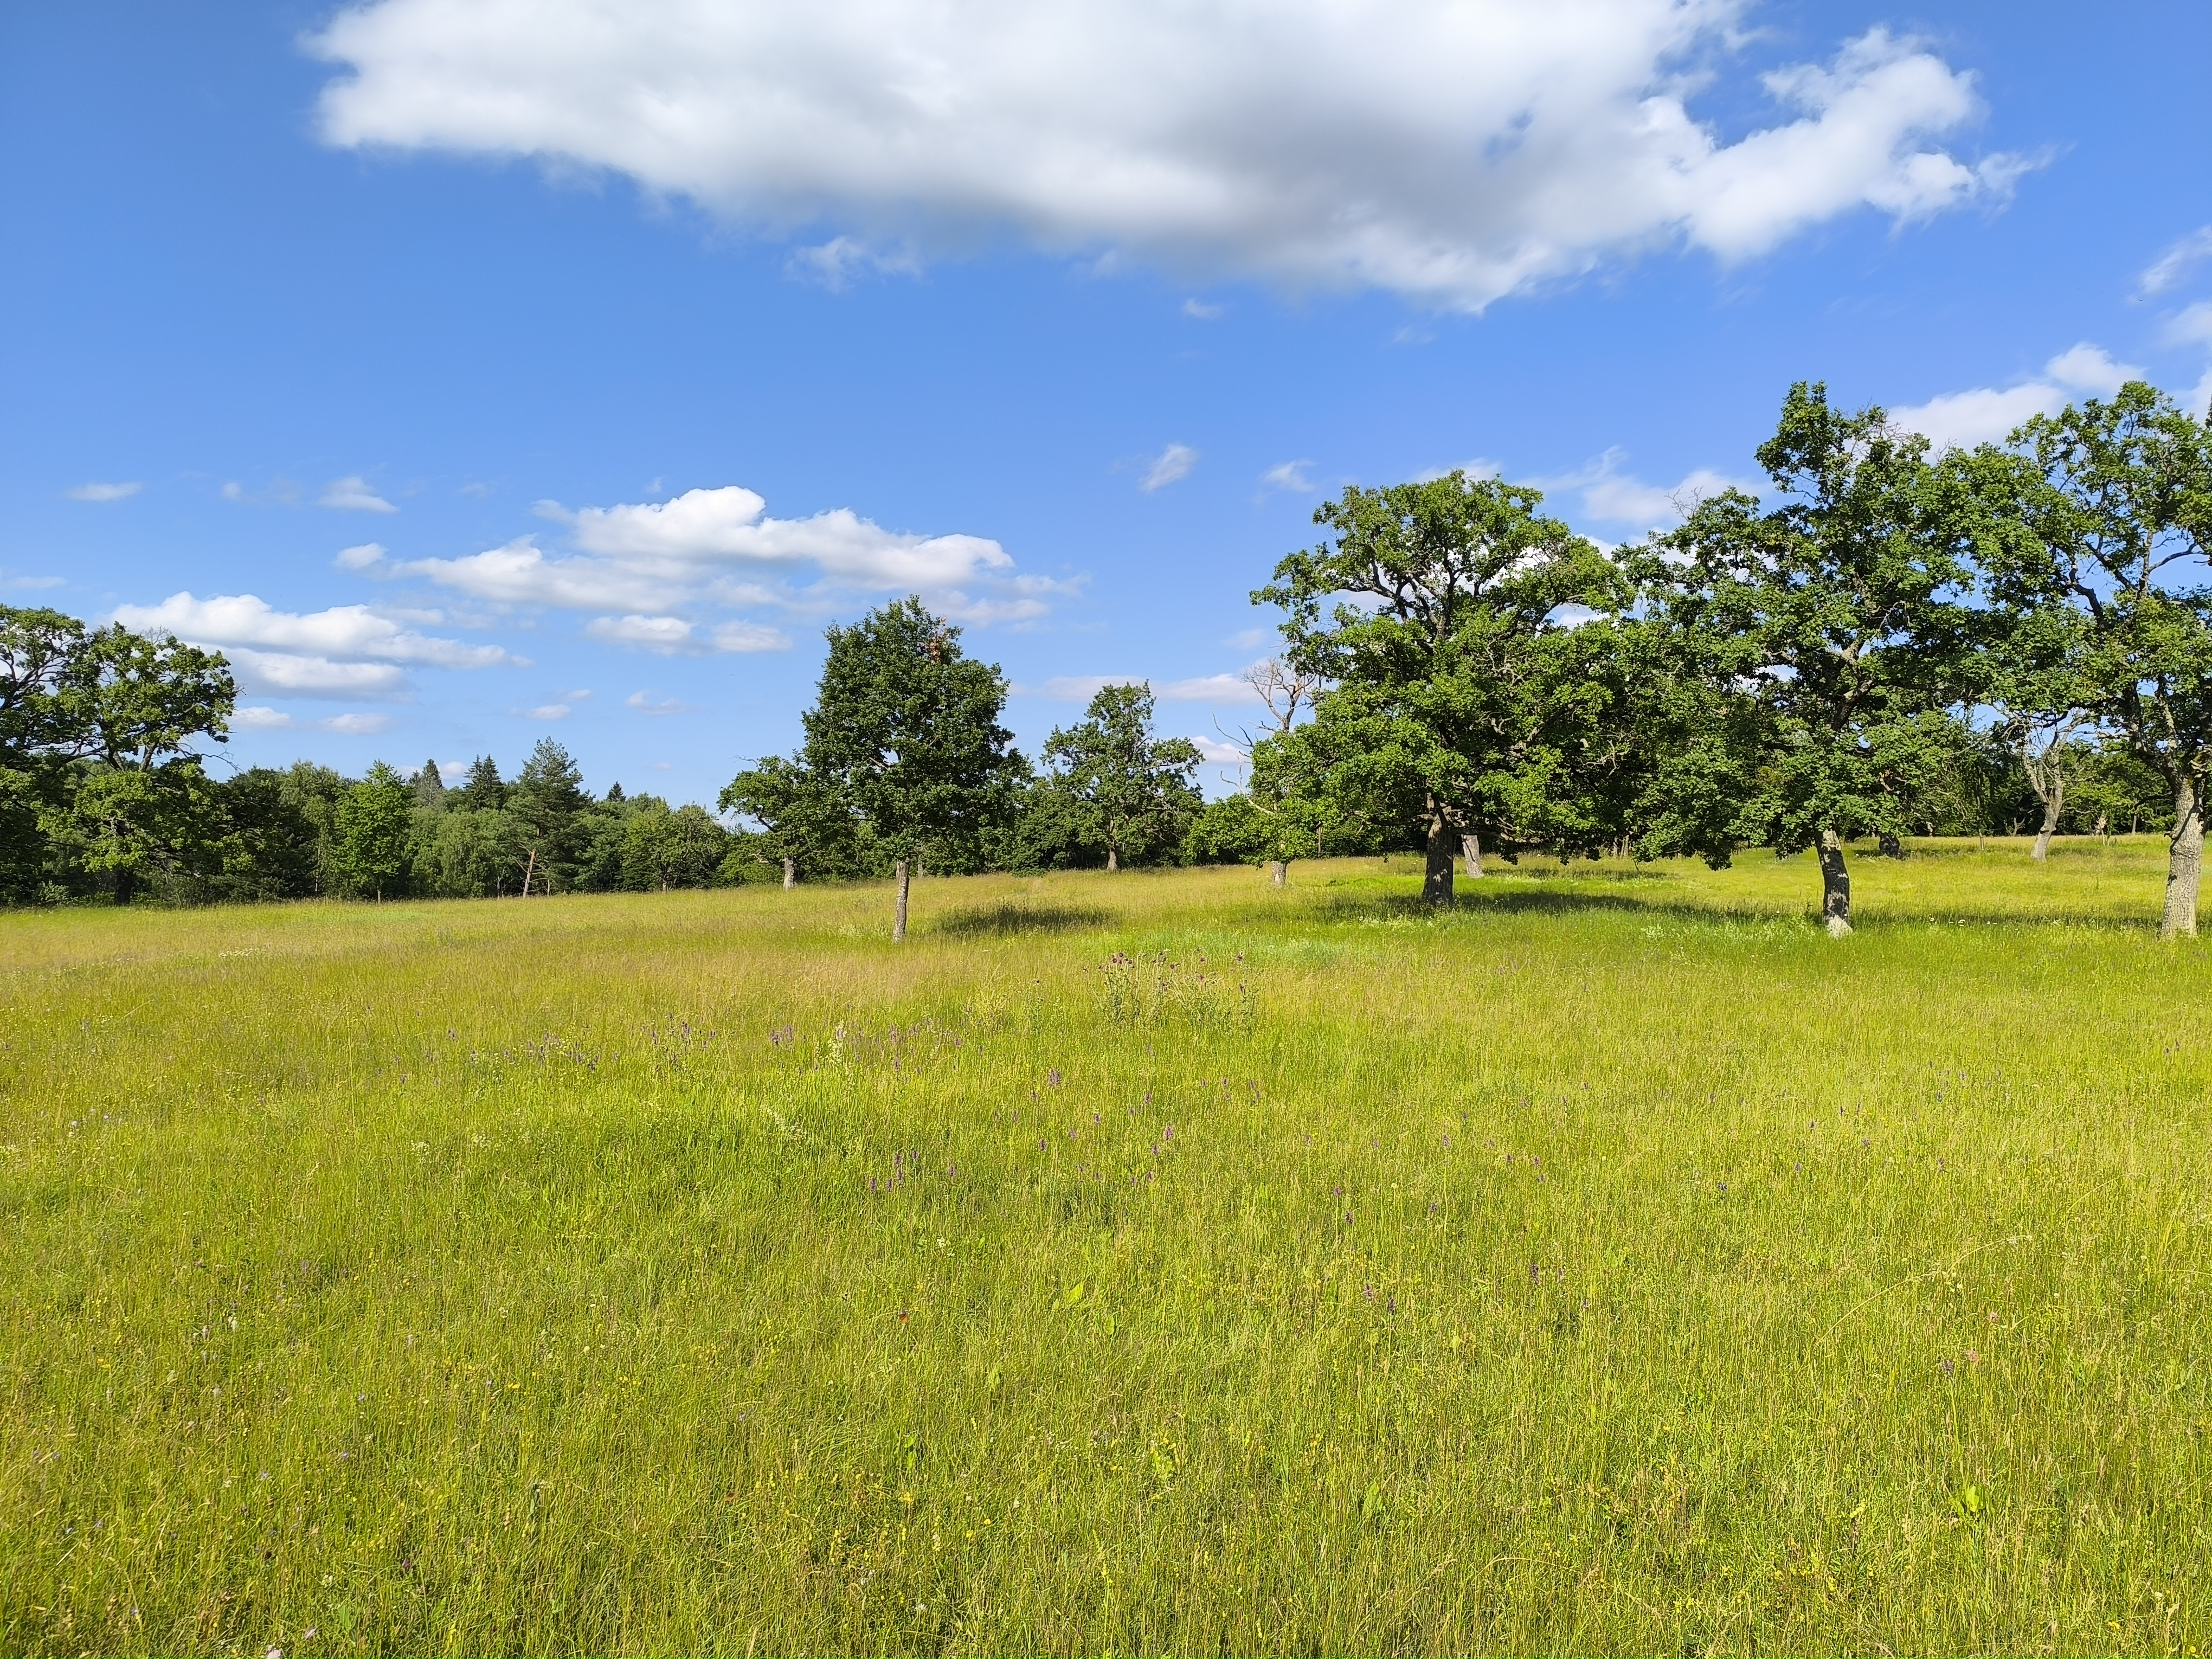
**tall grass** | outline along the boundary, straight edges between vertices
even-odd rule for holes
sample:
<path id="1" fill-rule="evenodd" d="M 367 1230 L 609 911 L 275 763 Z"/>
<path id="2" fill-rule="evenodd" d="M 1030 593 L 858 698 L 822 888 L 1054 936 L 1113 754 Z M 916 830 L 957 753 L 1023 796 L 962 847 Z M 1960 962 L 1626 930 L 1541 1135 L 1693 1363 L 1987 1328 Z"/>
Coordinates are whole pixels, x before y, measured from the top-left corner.
<path id="1" fill-rule="evenodd" d="M 2014 843 L 1856 863 L 1859 934 L 1832 943 L 1809 921 L 1809 863 L 1505 869 L 1430 918 L 1408 861 L 1296 865 L 1285 892 L 1246 870 L 927 882 L 913 939 L 890 946 L 887 888 L 0 918 L 0 1208 L 8 1227 L 0 1361 L 0 1650 L 63 1653 L 1741 1651 L 2194 1651 L 2212 1638 L 2206 955 L 2154 943 L 2163 843 L 2065 844 L 2039 869 Z"/>

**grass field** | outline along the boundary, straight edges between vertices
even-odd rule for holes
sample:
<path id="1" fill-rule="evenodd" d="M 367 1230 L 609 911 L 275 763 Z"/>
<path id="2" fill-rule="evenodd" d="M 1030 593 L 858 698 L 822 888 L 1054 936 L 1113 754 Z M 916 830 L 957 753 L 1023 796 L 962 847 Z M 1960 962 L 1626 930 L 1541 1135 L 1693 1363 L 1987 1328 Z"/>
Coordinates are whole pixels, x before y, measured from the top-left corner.
<path id="1" fill-rule="evenodd" d="M 2163 842 L 2062 842 L 2042 868 L 2015 842 L 1854 861 L 1860 933 L 1826 939 L 1810 863 L 1498 869 L 1445 918 L 1420 914 L 1413 860 L 1298 865 L 1281 893 L 1248 869 L 919 884 L 913 939 L 890 946 L 887 886 L 502 902 L 0 915 L 0 1651 L 12 1653 L 960 1652 L 2193 1652 L 2212 1644 L 2212 1199 L 2206 946 L 2155 945 Z"/>

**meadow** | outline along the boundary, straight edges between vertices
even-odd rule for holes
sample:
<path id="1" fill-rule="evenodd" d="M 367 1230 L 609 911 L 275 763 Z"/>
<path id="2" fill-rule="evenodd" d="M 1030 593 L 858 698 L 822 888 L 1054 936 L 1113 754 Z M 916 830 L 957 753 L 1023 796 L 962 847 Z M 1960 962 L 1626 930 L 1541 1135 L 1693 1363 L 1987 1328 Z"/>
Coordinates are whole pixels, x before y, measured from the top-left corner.
<path id="1" fill-rule="evenodd" d="M 1824 937 L 1810 860 L 1497 866 L 1443 917 L 1421 911 L 1416 859 L 1297 864 L 1282 891 L 1248 868 L 922 881 L 907 944 L 890 944 L 888 885 L 499 901 L 0 915 L 0 1652 L 63 1654 L 1829 1652 L 2195 1653 L 2212 1643 L 2212 1277 L 2206 946 L 2155 944 L 2162 841 L 2062 842 L 2040 867 L 2017 842 L 1915 845 L 1904 862 L 1856 857 L 1856 935 Z"/>

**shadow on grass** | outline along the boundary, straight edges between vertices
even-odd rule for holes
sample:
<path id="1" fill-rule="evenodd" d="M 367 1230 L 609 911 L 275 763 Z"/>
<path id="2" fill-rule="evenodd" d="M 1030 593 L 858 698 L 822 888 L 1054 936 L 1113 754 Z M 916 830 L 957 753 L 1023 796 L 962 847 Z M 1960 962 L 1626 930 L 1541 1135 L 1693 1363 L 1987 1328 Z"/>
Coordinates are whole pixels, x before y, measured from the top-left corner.
<path id="1" fill-rule="evenodd" d="M 961 938 L 1010 936 L 1083 931 L 1104 926 L 1114 919 L 1111 913 L 1099 907 L 1076 905 L 1041 905 L 1006 902 L 999 904 L 951 912 L 935 921 L 931 930 Z"/>
<path id="2" fill-rule="evenodd" d="M 1802 928 L 1809 937 L 1822 931 L 1819 913 L 1812 908 L 1752 904 L 1728 906 L 1640 893 L 1502 886 L 1471 891 L 1461 884 L 1450 913 L 1457 917 L 1506 916 L 1632 915 L 1664 922 L 1721 928 L 1778 924 Z M 1861 933 L 1927 927 L 2072 927 L 2119 933 L 2155 933 L 2156 919 L 2118 916 L 2098 910 L 2047 909 L 2020 915 L 1937 908 L 1867 910 L 1855 911 L 1854 924 Z M 1407 922 L 1434 919 L 1438 914 L 1416 894 L 1357 896 L 1334 895 L 1323 908 L 1331 921 L 1352 922 L 1381 917 Z"/>

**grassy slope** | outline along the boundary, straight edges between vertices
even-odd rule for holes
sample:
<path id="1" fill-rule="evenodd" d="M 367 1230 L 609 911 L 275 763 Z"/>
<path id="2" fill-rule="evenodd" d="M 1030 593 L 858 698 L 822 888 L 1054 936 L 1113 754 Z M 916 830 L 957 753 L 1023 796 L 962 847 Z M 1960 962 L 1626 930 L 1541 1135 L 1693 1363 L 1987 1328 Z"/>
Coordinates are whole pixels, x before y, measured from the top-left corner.
<path id="1" fill-rule="evenodd" d="M 708 1651 L 2182 1650 L 2209 1641 L 2205 951 L 2154 944 L 2160 845 L 2061 846 L 2039 871 L 2015 844 L 1856 866 L 1863 930 L 1835 945 L 1809 926 L 1810 865 L 1502 871 L 1441 921 L 1416 914 L 1409 862 L 1298 866 L 1285 894 L 1244 871 L 923 883 L 910 944 L 890 947 L 884 889 L 0 918 L 0 1650 Z"/>

